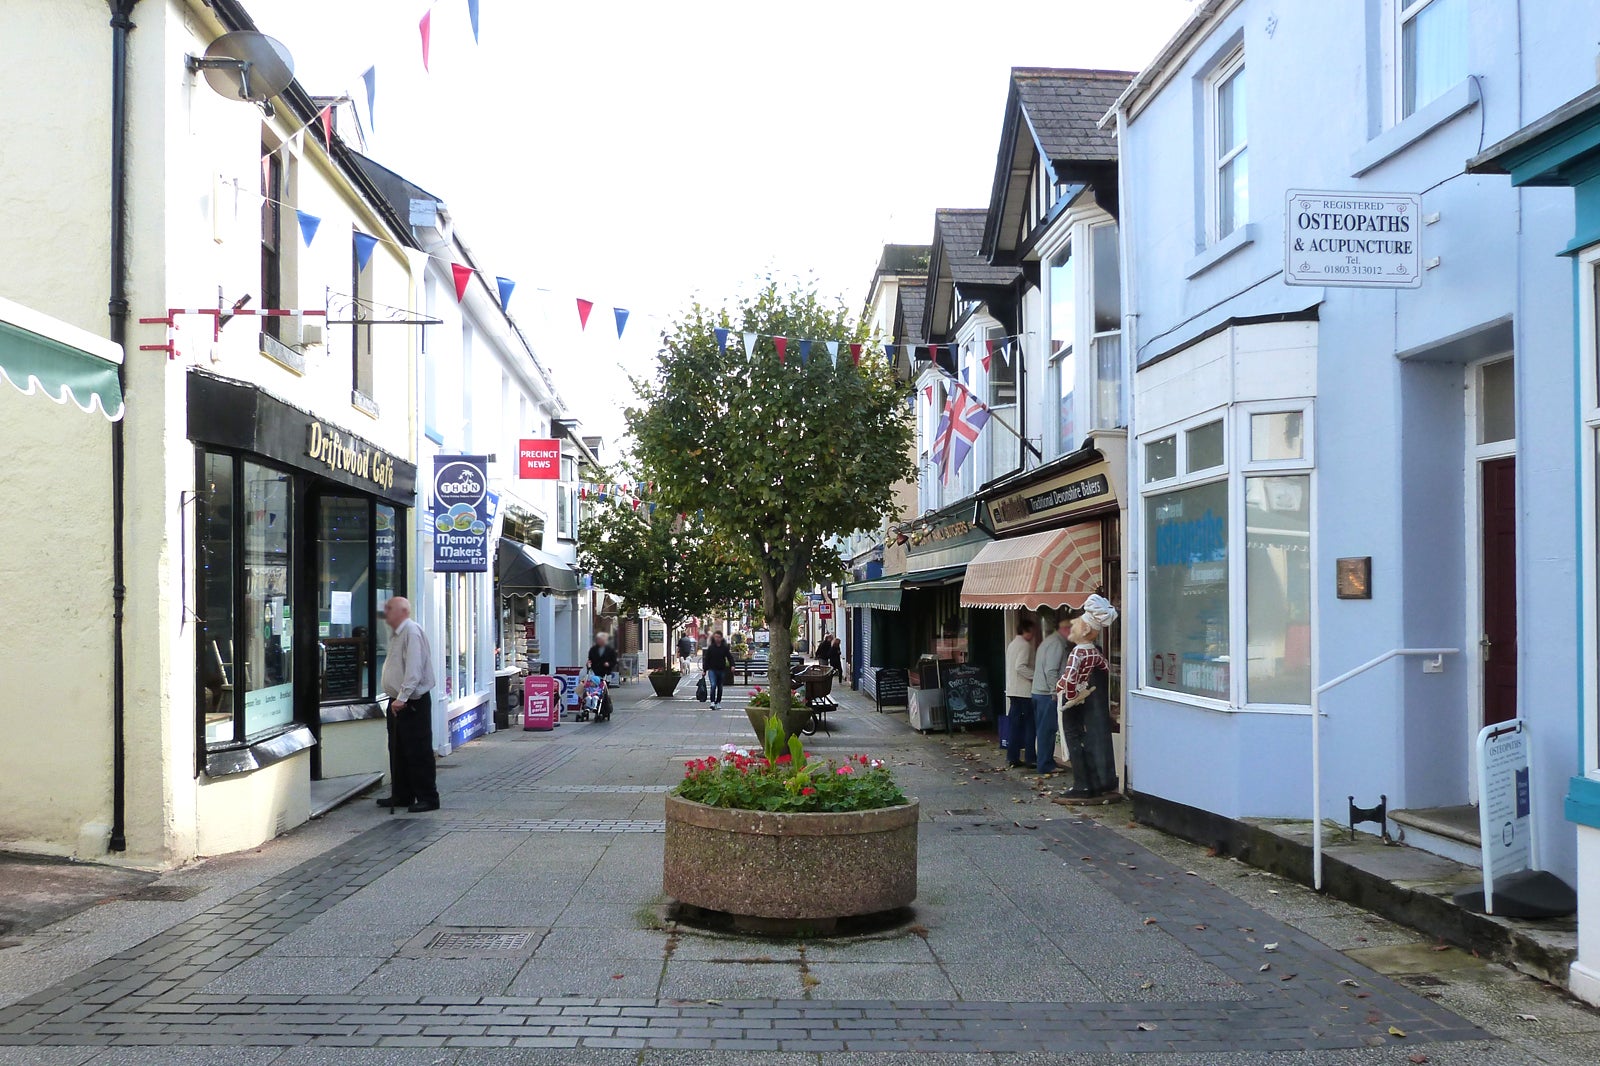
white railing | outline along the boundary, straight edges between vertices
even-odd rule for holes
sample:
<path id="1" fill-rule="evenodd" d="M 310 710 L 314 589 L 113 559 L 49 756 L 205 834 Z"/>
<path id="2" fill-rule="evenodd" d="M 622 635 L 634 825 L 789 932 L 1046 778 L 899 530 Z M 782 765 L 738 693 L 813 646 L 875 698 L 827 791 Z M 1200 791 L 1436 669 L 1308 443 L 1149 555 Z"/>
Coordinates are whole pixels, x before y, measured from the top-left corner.
<path id="1" fill-rule="evenodd" d="M 1403 657 L 1433 657 L 1440 673 L 1443 667 L 1443 656 L 1458 654 L 1459 648 L 1402 648 L 1389 651 L 1314 688 L 1311 697 L 1312 741 L 1311 748 L 1312 772 L 1313 842 L 1313 872 L 1314 888 L 1320 892 L 1323 886 L 1323 834 L 1321 744 L 1321 697 L 1327 691 L 1394 658 Z"/>

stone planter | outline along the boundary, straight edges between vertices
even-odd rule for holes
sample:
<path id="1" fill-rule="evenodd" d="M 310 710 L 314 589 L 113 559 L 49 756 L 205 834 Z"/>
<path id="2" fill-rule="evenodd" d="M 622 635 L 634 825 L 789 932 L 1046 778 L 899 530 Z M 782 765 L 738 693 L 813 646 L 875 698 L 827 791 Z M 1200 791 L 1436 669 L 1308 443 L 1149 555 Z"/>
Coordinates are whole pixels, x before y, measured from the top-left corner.
<path id="1" fill-rule="evenodd" d="M 740 923 L 755 929 L 792 923 L 825 932 L 839 919 L 891 912 L 909 906 L 917 896 L 917 840 L 919 805 L 915 799 L 902 806 L 854 813 L 773 813 L 717 808 L 667 795 L 664 888 L 669 896 L 690 907 L 752 921 Z"/>
<path id="2" fill-rule="evenodd" d="M 657 696 L 663 698 L 671 697 L 682 676 L 680 672 L 673 671 L 666 673 L 652 673 L 647 675 L 650 683 Z"/>

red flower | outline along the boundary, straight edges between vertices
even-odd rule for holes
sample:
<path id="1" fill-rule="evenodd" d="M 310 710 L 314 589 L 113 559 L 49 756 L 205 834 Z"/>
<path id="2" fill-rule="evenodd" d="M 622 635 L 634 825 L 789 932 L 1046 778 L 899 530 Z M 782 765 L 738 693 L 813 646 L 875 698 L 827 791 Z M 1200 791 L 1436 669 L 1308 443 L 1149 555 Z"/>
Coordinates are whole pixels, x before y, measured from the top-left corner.
<path id="1" fill-rule="evenodd" d="M 788 754 L 782 754 L 776 760 L 779 765 L 792 763 L 792 757 Z"/>
<path id="2" fill-rule="evenodd" d="M 864 765 L 868 764 L 869 760 L 868 756 L 863 754 L 856 757 L 860 764 Z"/>
<path id="3" fill-rule="evenodd" d="M 816 790 L 814 787 L 803 787 L 800 795 L 807 796 L 815 794 Z"/>

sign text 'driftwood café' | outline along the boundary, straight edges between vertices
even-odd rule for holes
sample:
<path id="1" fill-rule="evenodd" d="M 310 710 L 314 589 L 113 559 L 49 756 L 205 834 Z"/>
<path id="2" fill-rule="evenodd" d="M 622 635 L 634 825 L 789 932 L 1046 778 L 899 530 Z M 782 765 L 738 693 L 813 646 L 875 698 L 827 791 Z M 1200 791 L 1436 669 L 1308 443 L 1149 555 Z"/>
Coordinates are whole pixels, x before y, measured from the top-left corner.
<path id="1" fill-rule="evenodd" d="M 1107 465 L 1102 462 L 1069 473 L 1040 485 L 1032 486 L 989 501 L 990 518 L 996 532 L 1010 532 L 1046 522 L 1052 522 L 1079 512 L 1094 509 L 1115 501 Z"/>
<path id="2" fill-rule="evenodd" d="M 391 489 L 395 483 L 396 461 L 393 457 L 373 447 L 355 436 L 314 421 L 309 424 L 306 454 L 312 460 L 326 466 L 330 471 L 341 472 L 372 483 L 385 490 Z"/>

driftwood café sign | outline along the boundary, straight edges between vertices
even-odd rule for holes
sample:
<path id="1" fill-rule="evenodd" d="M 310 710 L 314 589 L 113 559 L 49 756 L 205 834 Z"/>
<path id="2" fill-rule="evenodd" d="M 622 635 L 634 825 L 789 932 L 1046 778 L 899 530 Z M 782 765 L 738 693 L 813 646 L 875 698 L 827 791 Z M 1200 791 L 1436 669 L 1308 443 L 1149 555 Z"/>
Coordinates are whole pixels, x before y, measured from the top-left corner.
<path id="1" fill-rule="evenodd" d="M 1114 501 L 1107 463 L 1101 462 L 1068 473 L 1039 485 L 1032 486 L 988 501 L 991 522 L 997 533 L 1010 532 L 1046 522 L 1052 522 L 1079 512 L 1096 508 Z"/>
<path id="2" fill-rule="evenodd" d="M 370 481 L 386 491 L 392 488 L 395 482 L 396 460 L 355 436 L 313 421 L 308 430 L 307 457 L 326 466 L 330 471 L 341 472 L 362 480 Z"/>

